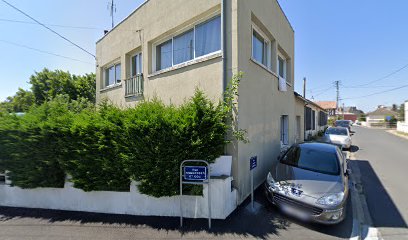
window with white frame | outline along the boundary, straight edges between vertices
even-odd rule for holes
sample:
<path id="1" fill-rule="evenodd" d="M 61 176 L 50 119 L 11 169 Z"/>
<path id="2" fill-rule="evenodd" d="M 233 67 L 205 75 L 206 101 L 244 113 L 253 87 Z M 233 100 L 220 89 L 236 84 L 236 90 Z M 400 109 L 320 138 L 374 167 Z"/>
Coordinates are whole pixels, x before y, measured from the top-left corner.
<path id="1" fill-rule="evenodd" d="M 287 74 L 287 61 L 285 57 L 281 54 L 279 52 L 278 57 L 278 65 L 277 70 L 278 68 L 278 73 L 279 77 L 280 77 L 286 80 Z"/>
<path id="2" fill-rule="evenodd" d="M 289 125 L 288 116 L 286 115 L 282 115 L 281 118 L 281 134 L 280 140 L 282 144 L 287 145 L 289 144 L 289 135 L 288 137 Z"/>
<path id="3" fill-rule="evenodd" d="M 134 77 L 138 75 L 142 74 L 143 70 L 142 69 L 142 53 L 139 53 L 131 57 L 131 77 Z"/>
<path id="4" fill-rule="evenodd" d="M 105 68 L 104 73 L 104 81 L 105 87 L 111 86 L 117 84 L 121 82 L 121 65 L 122 64 L 118 63 Z"/>
<path id="5" fill-rule="evenodd" d="M 156 71 L 162 70 L 206 55 L 217 52 L 221 50 L 221 19 L 219 15 L 207 21 L 194 26 L 194 27 L 160 44 L 155 46 L 155 57 Z"/>
<path id="6" fill-rule="evenodd" d="M 257 62 L 263 65 L 269 69 L 270 69 L 269 62 L 270 62 L 270 58 L 269 54 L 270 50 L 270 43 L 267 39 L 260 31 L 253 28 L 252 33 L 252 58 Z"/>

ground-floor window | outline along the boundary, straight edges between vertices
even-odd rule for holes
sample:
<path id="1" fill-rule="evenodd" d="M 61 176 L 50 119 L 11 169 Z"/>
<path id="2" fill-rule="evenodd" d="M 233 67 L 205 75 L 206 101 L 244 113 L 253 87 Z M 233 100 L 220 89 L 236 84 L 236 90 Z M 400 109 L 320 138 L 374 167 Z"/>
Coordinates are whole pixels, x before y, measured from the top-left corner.
<path id="1" fill-rule="evenodd" d="M 281 134 L 280 140 L 282 144 L 287 145 L 289 144 L 289 136 L 288 138 L 289 125 L 288 116 L 286 115 L 282 115 L 281 118 Z"/>
<path id="2" fill-rule="evenodd" d="M 301 136 L 301 116 L 296 116 L 296 138 L 297 142 L 300 140 Z"/>

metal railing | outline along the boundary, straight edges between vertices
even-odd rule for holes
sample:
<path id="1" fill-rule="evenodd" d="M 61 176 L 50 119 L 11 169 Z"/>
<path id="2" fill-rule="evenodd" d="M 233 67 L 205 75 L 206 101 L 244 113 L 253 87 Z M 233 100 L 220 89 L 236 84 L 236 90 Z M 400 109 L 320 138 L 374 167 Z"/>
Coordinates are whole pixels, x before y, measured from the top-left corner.
<path id="1" fill-rule="evenodd" d="M 144 87 L 144 85 L 143 74 L 139 74 L 137 75 L 125 80 L 125 97 L 139 96 L 143 95 Z"/>

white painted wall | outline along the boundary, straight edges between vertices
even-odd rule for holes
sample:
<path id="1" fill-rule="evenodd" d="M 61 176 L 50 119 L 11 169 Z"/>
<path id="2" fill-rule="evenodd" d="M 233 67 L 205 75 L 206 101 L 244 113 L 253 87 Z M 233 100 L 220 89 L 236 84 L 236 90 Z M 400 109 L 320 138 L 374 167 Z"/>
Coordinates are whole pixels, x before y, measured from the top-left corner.
<path id="1" fill-rule="evenodd" d="M 408 122 L 407 120 L 404 122 L 397 122 L 397 131 L 408 133 Z"/>
<path id="2" fill-rule="evenodd" d="M 140 193 L 136 182 L 132 182 L 130 188 L 130 192 L 115 192 L 103 191 L 85 192 L 80 189 L 74 188 L 72 182 L 66 182 L 64 188 L 47 188 L 25 189 L 9 186 L 10 181 L 6 180 L 6 185 L 0 185 L 0 206 L 36 208 L 78 211 L 119 214 L 123 214 L 147 216 L 180 216 L 180 196 L 156 198 Z M 211 198 L 212 218 L 217 219 L 224 219 L 237 207 L 237 190 L 231 190 L 231 166 L 232 156 L 222 156 L 216 159 L 215 163 L 210 165 L 211 171 L 210 191 Z M 182 196 L 183 212 L 183 216 L 189 218 L 208 218 L 208 185 L 204 185 L 203 196 Z"/>
<path id="3" fill-rule="evenodd" d="M 130 192 L 110 192 L 106 191 L 88 192 L 75 188 L 68 181 L 62 189 L 54 188 L 22 189 L 18 187 L 11 187 L 8 185 L 0 185 L 0 206 L 36 208 L 66 210 L 104 213 L 123 214 L 150 216 L 180 216 L 180 196 L 156 198 L 141 194 L 138 190 L 135 181 L 131 185 Z M 235 189 L 231 192 L 231 185 L 232 177 L 227 177 L 223 179 L 211 179 L 211 195 L 212 217 L 216 219 L 224 219 L 236 208 L 237 198 L 237 193 Z M 208 217 L 208 185 L 204 185 L 204 196 L 183 196 L 183 216 L 190 218 L 204 218 Z"/>

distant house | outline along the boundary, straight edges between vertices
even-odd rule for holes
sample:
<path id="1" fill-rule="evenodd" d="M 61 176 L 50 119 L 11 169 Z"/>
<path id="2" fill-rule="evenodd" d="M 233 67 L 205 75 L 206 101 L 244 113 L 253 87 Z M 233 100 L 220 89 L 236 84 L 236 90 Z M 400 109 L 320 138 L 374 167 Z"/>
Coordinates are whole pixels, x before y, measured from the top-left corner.
<path id="1" fill-rule="evenodd" d="M 383 106 L 379 106 L 375 111 L 367 113 L 366 122 L 367 120 L 367 125 L 370 126 L 374 127 L 377 126 L 383 126 L 387 118 L 391 118 L 392 117 L 397 118 L 398 114 L 397 112 L 390 110 L 390 109 Z"/>
<path id="2" fill-rule="evenodd" d="M 304 111 L 303 116 L 303 127 L 295 128 L 303 132 L 303 136 L 299 137 L 299 140 L 311 140 L 311 138 L 317 135 L 320 131 L 324 131 L 328 124 L 328 112 L 318 104 L 303 97 L 299 94 L 295 92 L 296 100 L 296 111 L 294 112 L 299 112 L 300 107 Z M 295 135 L 300 135 L 300 132 Z"/>
<path id="3" fill-rule="evenodd" d="M 318 102 L 314 102 L 329 113 L 328 114 L 331 118 L 331 116 L 335 116 L 336 114 L 337 105 L 336 101 L 316 101 Z"/>

